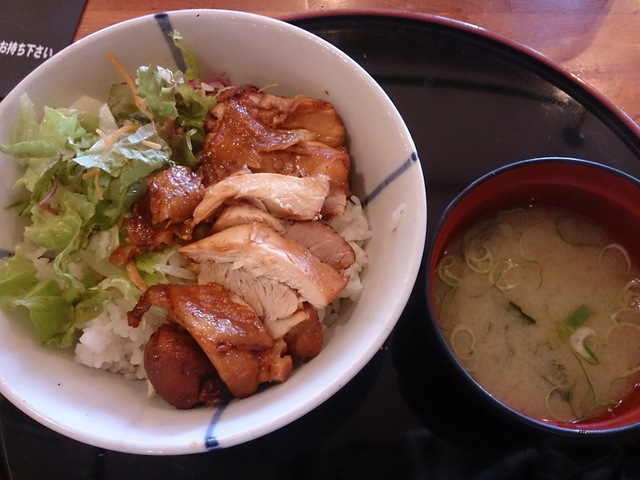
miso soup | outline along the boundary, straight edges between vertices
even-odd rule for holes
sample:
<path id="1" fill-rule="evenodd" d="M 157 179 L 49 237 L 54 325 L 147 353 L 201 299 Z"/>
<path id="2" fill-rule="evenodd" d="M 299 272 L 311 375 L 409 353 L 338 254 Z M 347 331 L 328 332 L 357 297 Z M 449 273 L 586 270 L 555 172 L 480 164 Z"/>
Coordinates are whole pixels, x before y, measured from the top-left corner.
<path id="1" fill-rule="evenodd" d="M 569 422 L 582 420 L 611 410 L 640 380 L 640 276 L 625 247 L 614 242 L 605 231 L 584 219 L 556 210 L 533 207 L 502 212 L 472 226 L 450 244 L 437 265 L 437 278 L 434 290 L 437 319 L 453 351 L 469 373 L 494 397 L 524 414 L 546 420 Z"/>

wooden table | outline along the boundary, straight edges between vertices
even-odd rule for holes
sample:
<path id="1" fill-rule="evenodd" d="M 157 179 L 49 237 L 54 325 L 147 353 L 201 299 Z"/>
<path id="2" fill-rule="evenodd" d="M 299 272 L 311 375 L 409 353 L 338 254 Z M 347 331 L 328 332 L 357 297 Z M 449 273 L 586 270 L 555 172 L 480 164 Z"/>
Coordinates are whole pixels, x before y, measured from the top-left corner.
<path id="1" fill-rule="evenodd" d="M 163 11 L 187 8 L 216 8 L 241 10 L 279 18 L 295 15 L 373 9 L 413 12 L 443 16 L 478 26 L 538 51 L 599 91 L 615 103 L 636 122 L 640 123 L 640 4 L 637 0 L 409 0 L 183 0 L 147 0 L 140 2 L 129 0 L 88 0 L 76 34 L 76 40 L 114 23 L 138 16 Z"/>

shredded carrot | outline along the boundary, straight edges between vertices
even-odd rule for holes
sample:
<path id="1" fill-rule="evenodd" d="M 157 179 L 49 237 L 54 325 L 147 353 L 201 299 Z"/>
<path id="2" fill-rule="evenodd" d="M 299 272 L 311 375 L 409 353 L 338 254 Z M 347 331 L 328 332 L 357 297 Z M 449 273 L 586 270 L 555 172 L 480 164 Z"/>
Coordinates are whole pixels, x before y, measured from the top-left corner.
<path id="1" fill-rule="evenodd" d="M 142 110 L 142 106 L 140 98 L 136 95 L 136 91 L 135 84 L 133 80 L 124 68 L 118 61 L 112 53 L 108 51 L 104 51 L 105 55 L 113 65 L 119 72 L 124 78 L 133 96 L 136 107 L 140 110 Z"/>
<path id="2" fill-rule="evenodd" d="M 146 283 L 142 278 L 138 270 L 134 260 L 130 259 L 126 264 L 126 270 L 129 276 L 132 281 L 140 290 L 144 292 L 148 287 Z"/>
<path id="3" fill-rule="evenodd" d="M 101 187 L 99 183 L 99 171 L 96 167 L 96 173 L 94 176 L 94 185 L 98 199 L 101 200 L 105 199 L 104 198 L 103 193 Z"/>
<path id="4" fill-rule="evenodd" d="M 121 134 L 129 132 L 133 132 L 137 130 L 138 126 L 134 124 L 129 124 L 121 127 L 117 130 L 108 136 L 104 138 L 104 142 L 103 151 L 105 151 L 109 149 Z"/>
<path id="5" fill-rule="evenodd" d="M 99 200 L 103 200 L 103 195 L 101 187 L 99 183 L 99 179 L 100 169 L 96 167 L 94 167 L 83 174 L 82 177 L 83 180 L 87 180 L 93 178 L 95 189 Z"/>
<path id="6" fill-rule="evenodd" d="M 93 168 L 87 171 L 82 175 L 82 179 L 85 180 L 89 179 L 95 176 L 98 172 L 97 173 L 97 168 Z"/>

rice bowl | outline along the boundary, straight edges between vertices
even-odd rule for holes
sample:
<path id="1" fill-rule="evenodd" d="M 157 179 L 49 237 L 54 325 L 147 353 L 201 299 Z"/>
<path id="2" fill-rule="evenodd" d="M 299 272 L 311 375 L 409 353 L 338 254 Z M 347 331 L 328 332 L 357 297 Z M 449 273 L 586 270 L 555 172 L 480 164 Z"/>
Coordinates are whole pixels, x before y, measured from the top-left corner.
<path id="1" fill-rule="evenodd" d="M 173 64 L 173 53 L 163 37 L 167 23 L 184 33 L 186 46 L 198 56 L 203 71 L 225 70 L 234 83 L 278 84 L 277 91 L 285 96 L 303 93 L 330 101 L 341 114 L 349 134 L 349 148 L 353 161 L 353 191 L 362 201 L 372 235 L 365 247 L 368 263 L 358 301 L 346 305 L 327 332 L 325 345 L 317 358 L 294 371 L 286 383 L 266 388 L 254 396 L 214 409 L 176 411 L 155 397 L 148 398 L 144 382 L 130 381 L 112 373 L 91 369 L 74 362 L 72 351 L 55 351 L 38 345 L 30 328 L 9 314 L 0 316 L 1 340 L 0 377 L 3 395 L 27 414 L 56 431 L 80 441 L 116 451 L 160 455 L 194 453 L 238 444 L 258 437 L 285 425 L 322 403 L 346 383 L 368 362 L 390 333 L 407 300 L 417 274 L 423 250 L 426 221 L 426 202 L 422 173 L 411 137 L 391 101 L 374 81 L 348 57 L 317 37 L 282 22 L 244 13 L 210 10 L 187 10 L 132 20 L 106 29 L 77 42 L 34 71 L 0 105 L 0 143 L 7 143 L 18 108 L 19 94 L 27 91 L 37 108 L 69 106 L 82 93 L 99 99 L 118 78 L 102 52 L 111 50 L 129 71 L 147 63 Z M 114 355 L 114 370 L 122 353 L 108 353 L 102 335 L 122 336 L 112 321 L 99 320 L 81 342 L 89 351 L 77 353 L 88 363 L 101 363 L 100 355 Z M 19 175 L 12 160 L 3 155 L 4 180 L 0 199 L 6 205 L 14 198 L 13 183 Z M 0 232 L 0 246 L 10 253 L 20 238 L 21 227 Z M 147 332 L 136 332 L 138 337 L 129 364 L 135 364 Z M 4 224 L 19 226 L 14 211 L 2 210 Z M 140 378 L 140 370 L 132 369 L 126 375 Z M 369 110 L 365 118 L 360 114 L 363 104 Z M 400 205 L 409 205 L 398 215 Z"/>

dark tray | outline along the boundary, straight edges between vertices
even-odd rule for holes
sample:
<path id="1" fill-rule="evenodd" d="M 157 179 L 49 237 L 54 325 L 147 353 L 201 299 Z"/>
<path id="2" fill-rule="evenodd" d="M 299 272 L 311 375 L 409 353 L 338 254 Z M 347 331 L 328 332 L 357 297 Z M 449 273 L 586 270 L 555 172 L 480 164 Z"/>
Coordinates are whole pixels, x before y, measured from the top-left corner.
<path id="1" fill-rule="evenodd" d="M 423 323 L 426 313 L 422 298 L 424 283 L 420 277 L 405 312 L 385 346 L 352 382 L 314 411 L 294 423 L 260 439 L 225 450 L 186 456 L 150 457 L 117 453 L 78 443 L 53 432 L 30 419 L 7 401 L 0 401 L 1 438 L 3 453 L 1 479 L 169 479 L 188 478 L 245 479 L 319 479 L 614 478 L 640 478 L 640 443 L 586 447 L 563 443 L 502 423 L 461 396 L 431 353 Z M 640 143 L 638 126 L 608 100 L 538 54 L 469 25 L 433 17 L 352 14 L 291 19 L 296 24 L 323 37 L 349 54 L 376 78 L 397 105 L 415 139 L 427 182 L 429 236 L 446 204 L 472 180 L 498 166 L 522 159 L 544 156 L 572 156 L 609 164 L 640 178 Z"/>

